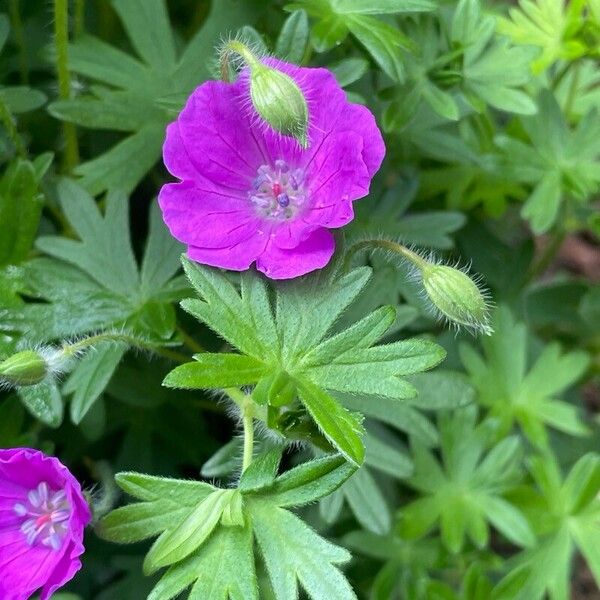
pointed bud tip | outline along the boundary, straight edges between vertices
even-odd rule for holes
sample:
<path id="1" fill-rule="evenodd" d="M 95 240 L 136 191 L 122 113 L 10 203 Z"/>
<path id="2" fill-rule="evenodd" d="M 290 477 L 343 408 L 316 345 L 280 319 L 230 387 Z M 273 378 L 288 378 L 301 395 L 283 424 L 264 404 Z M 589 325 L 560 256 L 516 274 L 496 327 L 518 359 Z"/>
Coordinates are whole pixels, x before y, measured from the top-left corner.
<path id="1" fill-rule="evenodd" d="M 485 335 L 490 335 L 493 331 L 489 323 L 489 305 L 486 295 L 468 275 L 459 269 L 443 265 L 429 264 L 422 269 L 422 280 L 427 295 L 439 313 L 457 326 L 462 326 Z"/>

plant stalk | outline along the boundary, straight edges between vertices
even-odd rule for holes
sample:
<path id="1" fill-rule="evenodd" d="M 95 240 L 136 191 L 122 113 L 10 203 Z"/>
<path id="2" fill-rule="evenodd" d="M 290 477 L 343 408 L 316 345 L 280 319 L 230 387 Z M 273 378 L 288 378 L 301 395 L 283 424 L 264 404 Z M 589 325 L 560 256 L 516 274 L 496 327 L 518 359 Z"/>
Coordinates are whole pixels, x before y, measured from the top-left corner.
<path id="1" fill-rule="evenodd" d="M 57 73 L 59 90 L 59 99 L 66 100 L 71 97 L 71 78 L 68 66 L 68 44 L 69 40 L 68 31 L 68 0 L 54 0 L 54 25 Z M 63 130 L 65 146 L 64 163 L 64 168 L 67 173 L 71 173 L 79 162 L 79 153 L 76 129 L 74 124 L 63 121 Z"/>

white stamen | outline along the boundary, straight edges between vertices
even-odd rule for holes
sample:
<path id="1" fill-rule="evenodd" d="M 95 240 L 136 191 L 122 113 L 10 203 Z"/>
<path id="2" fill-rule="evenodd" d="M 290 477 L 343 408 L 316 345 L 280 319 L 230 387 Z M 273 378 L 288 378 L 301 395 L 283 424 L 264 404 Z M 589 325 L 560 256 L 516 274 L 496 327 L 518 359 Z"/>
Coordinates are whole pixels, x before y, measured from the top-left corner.
<path id="1" fill-rule="evenodd" d="M 36 488 L 29 491 L 27 495 L 27 504 L 19 502 L 14 505 L 13 509 L 16 515 L 24 519 L 20 528 L 28 544 L 32 546 L 39 542 L 55 551 L 60 549 L 64 538 L 68 530 L 68 523 L 71 513 L 70 507 L 64 490 L 52 491 L 46 482 L 41 482 Z"/>

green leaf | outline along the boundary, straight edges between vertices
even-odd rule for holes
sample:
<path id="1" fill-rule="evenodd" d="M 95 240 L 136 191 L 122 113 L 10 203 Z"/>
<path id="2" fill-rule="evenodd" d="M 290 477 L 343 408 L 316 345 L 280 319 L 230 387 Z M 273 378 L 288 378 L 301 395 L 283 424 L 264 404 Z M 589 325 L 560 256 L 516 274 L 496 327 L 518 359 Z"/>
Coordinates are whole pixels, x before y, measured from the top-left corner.
<path id="1" fill-rule="evenodd" d="M 389 532 L 391 525 L 391 514 L 385 498 L 368 469 L 362 467 L 345 483 L 341 489 L 353 513 L 361 525 L 367 530 L 377 534 L 383 535 Z"/>
<path id="2" fill-rule="evenodd" d="M 228 476 L 237 470 L 241 467 L 242 442 L 239 438 L 235 438 L 216 451 L 202 466 L 201 475 L 207 478 L 218 478 Z"/>
<path id="3" fill-rule="evenodd" d="M 409 402 L 422 409 L 434 410 L 459 408 L 475 401 L 475 391 L 464 374 L 452 371 L 438 370 L 431 372 L 411 375 L 406 378 L 417 389 L 417 394 L 413 399 L 409 399 Z"/>
<path id="4" fill-rule="evenodd" d="M 422 12 L 435 10 L 436 6 L 435 3 L 429 0 L 375 0 L 367 4 L 360 0 L 332 0 L 332 7 L 334 11 L 340 13 L 363 14 L 390 14 L 410 12 Z"/>
<path id="5" fill-rule="evenodd" d="M 154 501 L 171 497 L 178 502 L 193 506 L 205 496 L 214 491 L 214 487 L 206 483 L 168 478 L 155 476 L 132 472 L 123 472 L 117 474 L 115 478 L 118 485 L 128 494 L 136 498 L 147 501 Z"/>
<path id="6" fill-rule="evenodd" d="M 175 526 L 166 530 L 158 539 L 147 554 L 144 564 L 144 570 L 148 575 L 163 567 L 168 566 L 185 558 L 202 545 L 218 524 L 227 505 L 231 502 L 233 490 L 216 490 L 207 496 L 190 512 L 188 516 Z"/>
<path id="7" fill-rule="evenodd" d="M 241 491 L 259 490 L 266 487 L 271 487 L 275 479 L 281 458 L 283 447 L 275 447 L 255 458 L 242 475 L 238 487 Z"/>
<path id="8" fill-rule="evenodd" d="M 310 427 L 305 410 L 327 440 L 351 461 L 360 464 L 364 457 L 359 420 L 343 408 L 328 392 L 335 391 L 397 399 L 413 396 L 417 391 L 400 376 L 420 372 L 437 364 L 446 355 L 442 349 L 430 341 L 415 339 L 374 346 L 394 322 L 395 310 L 391 307 L 381 307 L 357 323 L 334 335 L 326 336 L 344 309 L 352 303 L 371 277 L 369 268 L 358 268 L 346 274 L 338 274 L 335 263 L 325 270 L 295 281 L 283 281 L 274 285 L 274 307 L 266 284 L 256 273 L 248 272 L 241 275 L 239 287 L 221 272 L 184 260 L 184 267 L 191 283 L 201 298 L 183 301 L 182 307 L 208 325 L 244 354 L 200 354 L 195 357 L 197 362 L 178 367 L 164 380 L 167 386 L 215 388 L 256 384 L 253 395 L 256 402 L 268 407 L 261 419 L 293 439 L 295 427 Z M 410 409 L 403 407 L 402 422 Z"/>
<path id="9" fill-rule="evenodd" d="M 521 512 L 505 500 L 501 498 L 489 496 L 482 501 L 482 507 L 489 521 L 508 539 L 512 542 L 520 546 L 527 547 L 532 546 L 537 542 L 529 524 Z"/>
<path id="10" fill-rule="evenodd" d="M 301 63 L 305 53 L 309 37 L 309 26 L 307 14 L 303 9 L 292 13 L 286 20 L 282 28 L 276 43 L 275 50 L 275 54 L 279 57 L 289 62 L 299 64 Z"/>
<path id="11" fill-rule="evenodd" d="M 119 343 L 102 343 L 92 350 L 79 363 L 66 382 L 63 388 L 63 394 L 73 394 L 70 407 L 70 413 L 73 423 L 79 424 L 103 392 L 108 384 L 119 364 L 127 348 L 125 344 Z"/>
<path id="12" fill-rule="evenodd" d="M 390 425 L 405 432 L 425 445 L 432 446 L 438 443 L 438 434 L 436 429 L 428 419 L 412 407 L 397 399 L 360 396 L 345 394 L 340 397 L 346 407 Z"/>
<path id="13" fill-rule="evenodd" d="M 507 307 L 499 307 L 493 319 L 494 334 L 484 340 L 485 360 L 469 346 L 461 346 L 461 358 L 478 393 L 478 401 L 483 405 L 492 409 L 506 430 L 515 422 L 519 423 L 526 434 L 534 444 L 543 446 L 548 442 L 545 429 L 547 425 L 574 435 L 585 435 L 588 431 L 577 414 L 575 407 L 556 400 L 556 396 L 575 383 L 585 370 L 589 359 L 585 353 L 575 352 L 562 355 L 558 344 L 549 344 L 542 352 L 528 372 L 528 341 L 527 330 L 523 324 L 515 322 Z"/>
<path id="14" fill-rule="evenodd" d="M 600 153 L 598 138 L 600 131 L 600 115 L 596 109 L 589 110 L 575 128 L 571 128 L 553 94 L 545 89 L 538 96 L 538 113 L 532 116 L 521 117 L 522 125 L 529 139 L 527 143 L 511 137 L 498 136 L 497 141 L 503 152 L 504 163 L 502 167 L 512 179 L 528 184 L 532 191 L 522 208 L 522 214 L 529 220 L 536 233 L 547 231 L 556 221 L 560 214 L 560 209 L 566 198 L 572 197 L 583 203 L 590 200 L 600 185 L 597 163 Z"/>
<path id="15" fill-rule="evenodd" d="M 17 392 L 25 408 L 37 419 L 49 426 L 54 428 L 58 427 L 62 423 L 64 410 L 63 403 L 57 384 L 51 380 L 45 380 L 38 384 L 32 386 L 20 387 Z"/>
<path id="16" fill-rule="evenodd" d="M 277 600 L 286 600 L 298 597 L 298 580 L 312 600 L 355 600 L 356 596 L 347 581 L 334 565 L 346 562 L 351 558 L 347 551 L 324 540 L 292 513 L 268 504 L 255 503 L 252 507 L 252 522 L 255 535 L 266 565 L 275 596 Z"/>
<path id="17" fill-rule="evenodd" d="M 355 82 L 364 76 L 368 69 L 369 65 L 368 61 L 362 58 L 357 58 L 353 57 L 344 59 L 333 65 L 330 68 L 341 87 L 345 87 Z"/>
<path id="18" fill-rule="evenodd" d="M 506 438 L 484 455 L 490 435 L 490 421 L 476 425 L 477 412 L 474 406 L 439 415 L 441 445 L 441 461 L 418 442 L 411 445 L 415 467 L 414 475 L 406 482 L 421 493 L 420 497 L 408 505 L 404 511 L 406 530 L 411 536 L 423 536 L 438 523 L 440 528 L 442 540 L 450 552 L 457 553 L 461 551 L 467 536 L 479 547 L 487 545 L 488 536 L 486 519 L 513 543 L 524 546 L 534 545 L 535 538 L 525 517 L 519 509 L 504 497 L 518 482 L 521 476 L 519 468 L 521 457 L 517 438 Z"/>
<path id="19" fill-rule="evenodd" d="M 107 194 L 105 212 L 101 213 L 93 198 L 75 182 L 65 179 L 58 183 L 59 200 L 64 214 L 80 241 L 57 236 L 41 236 L 36 243 L 37 247 L 59 260 L 36 259 L 27 263 L 26 294 L 49 302 L 24 305 L 22 312 L 28 324 L 27 334 L 35 341 L 47 341 L 109 328 L 123 329 L 146 346 L 153 344 L 164 344 L 174 335 L 175 317 L 172 302 L 182 297 L 189 289 L 182 279 L 172 276 L 179 268 L 179 245 L 170 236 L 159 218 L 156 208 L 151 211 L 150 232 L 140 274 L 130 240 L 127 199 L 118 191 Z"/>
<path id="20" fill-rule="evenodd" d="M 148 600 L 172 600 L 195 582 L 190 593 L 190 599 L 223 600 L 258 600 L 258 590 L 253 555 L 253 541 L 251 528 L 228 527 L 218 529 L 202 547 L 199 551 L 183 561 L 173 566 L 168 570 L 148 596 Z"/>
<path id="21" fill-rule="evenodd" d="M 373 17 L 351 14 L 346 17 L 345 23 L 350 31 L 367 50 L 383 71 L 394 81 L 402 81 L 404 77 L 404 69 L 400 50 L 410 46 L 410 41 L 397 29 Z"/>
<path id="22" fill-rule="evenodd" d="M 348 30 L 344 18 L 334 15 L 329 15 L 318 22 L 312 27 L 311 34 L 311 43 L 317 52 L 325 52 L 342 43 L 347 36 Z"/>
<path id="23" fill-rule="evenodd" d="M 193 356 L 197 362 L 184 364 L 176 368 L 168 374 L 163 383 L 167 387 L 183 389 L 221 388 L 241 386 L 256 383 L 266 372 L 265 365 L 252 357 L 233 354 L 217 354 L 204 353 Z"/>
<path id="24" fill-rule="evenodd" d="M 315 501 L 330 494 L 340 487 L 356 470 L 356 466 L 346 461 L 341 455 L 329 455 L 302 464 L 284 473 L 276 479 L 269 493 L 269 500 L 279 507 L 301 506 Z"/>
<path id="25" fill-rule="evenodd" d="M 358 466 L 364 461 L 364 448 L 361 437 L 364 433 L 361 423 L 356 416 L 349 412 L 341 406 L 330 396 L 312 383 L 302 380 L 297 380 L 298 392 L 302 402 L 324 435 L 342 455 Z"/>
<path id="26" fill-rule="evenodd" d="M 549 230 L 557 218 L 561 200 L 561 186 L 560 173 L 554 172 L 550 172 L 542 179 L 534 189 L 521 211 L 521 215 L 530 222 L 533 230 L 537 234 L 541 234 Z"/>
<path id="27" fill-rule="evenodd" d="M 148 598 L 164 600 L 173 598 L 191 586 L 189 598 L 236 599 L 258 598 L 253 538 L 256 536 L 278 598 L 289 598 L 280 594 L 290 589 L 296 589 L 298 579 L 312 599 L 325 599 L 329 593 L 341 594 L 332 597 L 355 598 L 349 584 L 334 565 L 349 560 L 348 553 L 320 537 L 294 515 L 281 507 L 310 503 L 331 492 L 343 483 L 356 470 L 339 455 L 330 455 L 300 465 L 276 478 L 275 474 L 282 448 L 275 448 L 258 457 L 245 472 L 239 489 L 219 489 L 202 482 L 178 480 L 131 473 L 119 473 L 116 478 L 119 486 L 142 501 L 113 511 L 102 519 L 98 527 L 101 536 L 109 540 L 131 543 L 161 534 L 148 553 L 145 563 L 146 571 L 152 571 L 163 566 L 170 566 Z M 326 582 L 317 583 L 326 574 Z M 284 583 L 279 573 L 286 573 Z"/>
<path id="28" fill-rule="evenodd" d="M 0 180 L 0 265 L 17 264 L 24 260 L 30 251 L 39 225 L 43 203 L 43 198 L 39 190 L 39 179 L 32 163 L 21 159 L 12 162 Z"/>
<path id="29" fill-rule="evenodd" d="M 136 263 L 131 246 L 127 215 L 128 206 L 125 197 L 119 193 L 112 193 L 107 196 L 106 214 L 103 218 L 92 197 L 71 180 L 65 179 L 59 183 L 58 191 L 62 209 L 81 241 L 79 242 L 58 237 L 40 237 L 37 242 L 38 248 L 60 259 L 75 265 L 90 275 L 99 283 L 109 289 L 119 293 L 130 295 L 134 295 L 139 279 Z"/>
<path id="30" fill-rule="evenodd" d="M 13 114 L 20 114 L 38 109 L 46 103 L 47 99 L 46 95 L 39 90 L 25 86 L 10 86 L 0 88 L 0 98 L 6 105 L 9 111 Z"/>

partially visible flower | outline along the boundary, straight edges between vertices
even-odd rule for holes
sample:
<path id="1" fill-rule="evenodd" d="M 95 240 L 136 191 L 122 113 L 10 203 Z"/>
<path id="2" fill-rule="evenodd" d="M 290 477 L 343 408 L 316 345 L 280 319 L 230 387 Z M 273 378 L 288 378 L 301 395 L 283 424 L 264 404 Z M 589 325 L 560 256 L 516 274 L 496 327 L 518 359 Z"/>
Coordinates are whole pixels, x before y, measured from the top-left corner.
<path id="1" fill-rule="evenodd" d="M 81 567 L 80 556 L 85 550 L 82 543 L 84 528 L 91 520 L 91 513 L 78 482 L 64 465 L 57 459 L 28 448 L 0 449 L 0 599 L 5 600 L 27 600 L 37 591 L 41 591 L 41 600 L 46 600 L 59 588 L 69 581 Z"/>
<path id="2" fill-rule="evenodd" d="M 326 266 L 335 250 L 334 238 L 330 230 L 347 224 L 353 217 L 352 201 L 368 195 L 371 178 L 379 168 L 385 153 L 384 143 L 373 116 L 366 107 L 347 102 L 345 93 L 328 70 L 320 68 L 303 68 L 269 58 L 264 63 L 290 76 L 300 87 L 306 99 L 309 113 L 308 148 L 304 150 L 296 140 L 282 135 L 266 125 L 250 104 L 248 74 L 243 72 L 235 83 L 212 81 L 204 83 L 193 92 L 176 121 L 168 126 L 163 152 L 165 165 L 181 182 L 164 185 L 158 197 L 164 219 L 173 236 L 187 245 L 189 258 L 201 263 L 239 271 L 248 269 L 255 261 L 257 269 L 274 279 L 292 278 Z"/>

